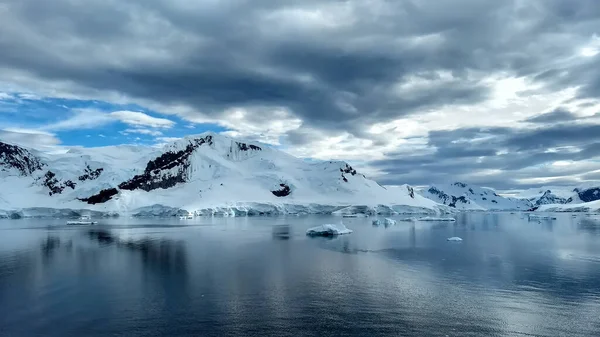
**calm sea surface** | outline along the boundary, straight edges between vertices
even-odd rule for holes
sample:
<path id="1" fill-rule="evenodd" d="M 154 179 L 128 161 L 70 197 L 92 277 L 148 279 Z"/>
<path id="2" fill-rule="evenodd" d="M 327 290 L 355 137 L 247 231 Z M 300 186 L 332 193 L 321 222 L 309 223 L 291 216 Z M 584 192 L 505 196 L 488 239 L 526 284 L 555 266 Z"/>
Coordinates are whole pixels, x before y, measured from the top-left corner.
<path id="1" fill-rule="evenodd" d="M 64 226 L 64 220 L 0 220 L 0 336 L 341 336 L 345 335 L 450 336 L 600 336 L 600 216 L 559 214 L 557 220 L 529 222 L 519 214 L 460 214 L 456 223 L 427 222 L 413 223 L 400 222 L 394 227 L 372 227 L 370 218 L 344 218 L 344 222 L 355 233 L 331 239 L 305 237 L 307 227 L 331 222 L 338 223 L 341 218 L 312 216 L 302 217 L 200 218 L 192 220 L 156 219 L 112 219 L 95 226 L 81 227 Z M 272 227 L 280 224 L 291 224 L 292 236 L 287 241 L 273 237 Z M 461 236 L 464 242 L 447 242 L 447 237 Z"/>

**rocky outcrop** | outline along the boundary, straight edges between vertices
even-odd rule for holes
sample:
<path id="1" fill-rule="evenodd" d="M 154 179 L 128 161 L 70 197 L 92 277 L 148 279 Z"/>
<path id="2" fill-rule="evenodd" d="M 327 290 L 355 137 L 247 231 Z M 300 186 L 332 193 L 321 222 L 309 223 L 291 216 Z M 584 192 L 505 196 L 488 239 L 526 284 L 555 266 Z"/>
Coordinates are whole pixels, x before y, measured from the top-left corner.
<path id="1" fill-rule="evenodd" d="M 61 194 L 66 187 L 73 189 L 75 190 L 76 184 L 70 180 L 65 180 L 67 181 L 61 182 L 56 176 L 56 174 L 51 171 L 47 171 L 42 180 L 42 185 L 46 187 L 50 190 L 49 195 L 51 196 L 55 194 Z"/>
<path id="2" fill-rule="evenodd" d="M 244 143 L 236 142 L 239 151 L 247 151 L 252 150 L 256 151 L 260 151 L 263 149 L 260 147 L 255 145 L 249 144 Z"/>
<path id="3" fill-rule="evenodd" d="M 578 194 L 580 200 L 584 202 L 589 202 L 593 201 L 600 200 L 600 187 L 595 187 L 593 188 L 583 189 L 579 189 L 577 188 L 573 191 Z"/>
<path id="4" fill-rule="evenodd" d="M 407 186 L 407 188 L 409 196 L 413 199 L 415 198 L 415 194 L 414 190 L 411 186 Z"/>
<path id="5" fill-rule="evenodd" d="M 573 198 L 563 198 L 559 197 L 554 194 L 553 194 L 551 190 L 546 190 L 542 196 L 539 199 L 535 200 L 535 205 L 537 206 L 549 204 L 565 204 L 573 200 L 571 199 Z"/>
<path id="6" fill-rule="evenodd" d="M 103 168 L 98 168 L 94 170 L 91 169 L 89 165 L 86 165 L 86 167 L 83 174 L 82 175 L 78 177 L 79 181 L 93 180 L 97 179 L 104 170 Z"/>
<path id="7" fill-rule="evenodd" d="M 118 190 L 115 188 L 110 188 L 112 189 L 108 189 L 102 190 L 98 193 L 87 198 L 79 198 L 78 200 L 85 202 L 89 204 L 95 204 L 104 203 L 110 200 L 114 196 L 118 194 Z"/>
<path id="8" fill-rule="evenodd" d="M 350 174 L 353 176 L 357 174 L 357 171 L 351 167 L 351 166 L 346 163 L 344 167 L 340 168 L 341 175 L 342 179 L 344 182 L 348 182 L 348 180 L 344 174 Z"/>
<path id="9" fill-rule="evenodd" d="M 128 181 L 119 184 L 119 188 L 125 190 L 133 190 L 140 189 L 146 191 L 151 191 L 159 188 L 164 189 L 173 187 L 179 183 L 183 183 L 187 181 L 188 168 L 190 164 L 188 159 L 197 148 L 204 144 L 212 144 L 212 136 L 207 136 L 203 138 L 193 139 L 183 150 L 166 152 L 160 156 L 153 160 L 149 161 L 143 173 L 135 176 Z"/>
<path id="10" fill-rule="evenodd" d="M 271 191 L 273 195 L 277 196 L 278 197 L 283 197 L 287 196 L 291 194 L 291 188 L 287 185 L 283 183 L 281 184 L 280 185 L 281 189 L 273 191 Z"/>
<path id="11" fill-rule="evenodd" d="M 31 175 L 34 171 L 41 170 L 44 166 L 43 162 L 29 151 L 21 147 L 0 142 L 0 168 L 5 169 L 9 169 L 13 168 L 17 170 L 20 175 L 25 176 Z"/>

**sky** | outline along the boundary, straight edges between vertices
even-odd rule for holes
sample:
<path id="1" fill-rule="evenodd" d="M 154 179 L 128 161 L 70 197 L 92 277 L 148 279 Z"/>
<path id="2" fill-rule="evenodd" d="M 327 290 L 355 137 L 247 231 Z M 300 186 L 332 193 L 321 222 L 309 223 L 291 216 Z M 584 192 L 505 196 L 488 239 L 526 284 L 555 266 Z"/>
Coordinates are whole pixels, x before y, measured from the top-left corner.
<path id="1" fill-rule="evenodd" d="M 141 144 L 158 146 L 183 135 L 212 131 L 239 138 L 257 140 L 302 158 L 346 160 L 382 184 L 395 185 L 406 183 L 418 186 L 460 181 L 507 190 L 547 185 L 575 185 L 600 179 L 600 2 L 596 0 L 285 0 L 86 0 L 3 0 L 0 9 L 0 140 L 49 151 L 71 146 L 88 147 L 121 144 Z"/>

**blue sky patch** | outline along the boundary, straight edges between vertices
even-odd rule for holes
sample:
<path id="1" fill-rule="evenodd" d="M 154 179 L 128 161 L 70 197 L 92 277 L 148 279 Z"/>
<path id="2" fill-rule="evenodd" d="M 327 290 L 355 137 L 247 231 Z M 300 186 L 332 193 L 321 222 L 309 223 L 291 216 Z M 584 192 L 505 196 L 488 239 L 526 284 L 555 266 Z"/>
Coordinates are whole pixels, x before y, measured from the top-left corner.
<path id="1" fill-rule="evenodd" d="M 43 97 L 39 98 L 17 93 L 0 95 L 0 129 L 27 130 L 53 133 L 60 141 L 62 145 L 73 146 L 77 145 L 89 147 L 125 144 L 144 144 L 149 145 L 160 143 L 164 139 L 202 133 L 206 131 L 221 132 L 229 130 L 217 124 L 196 124 L 182 119 L 174 115 L 165 115 L 134 104 L 126 104 L 122 105 L 93 100 L 81 100 Z"/>

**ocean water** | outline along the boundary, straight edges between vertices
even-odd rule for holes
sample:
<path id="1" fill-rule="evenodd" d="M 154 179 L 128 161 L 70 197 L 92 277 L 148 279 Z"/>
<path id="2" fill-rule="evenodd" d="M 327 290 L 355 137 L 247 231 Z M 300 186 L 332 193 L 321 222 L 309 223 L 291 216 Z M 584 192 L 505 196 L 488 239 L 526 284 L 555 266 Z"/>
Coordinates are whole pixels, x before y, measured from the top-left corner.
<path id="1" fill-rule="evenodd" d="M 600 216 L 558 214 L 556 220 L 528 221 L 522 214 L 497 213 L 493 214 L 459 214 L 455 223 L 433 222 L 399 222 L 395 227 L 372 227 L 372 218 L 343 218 L 344 223 L 355 233 L 334 238 L 311 238 L 304 235 L 307 228 L 324 223 L 338 223 L 342 218 L 325 216 L 173 219 L 110 219 L 95 226 L 77 227 L 63 225 L 65 220 L 0 220 L 0 336 L 385 336 L 600 336 Z M 274 226 L 289 224 L 292 232 L 289 240 L 272 236 Z M 448 242 L 447 237 L 463 237 L 463 242 Z"/>

